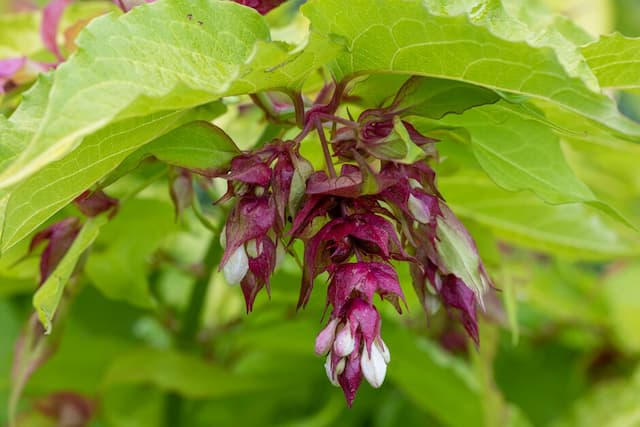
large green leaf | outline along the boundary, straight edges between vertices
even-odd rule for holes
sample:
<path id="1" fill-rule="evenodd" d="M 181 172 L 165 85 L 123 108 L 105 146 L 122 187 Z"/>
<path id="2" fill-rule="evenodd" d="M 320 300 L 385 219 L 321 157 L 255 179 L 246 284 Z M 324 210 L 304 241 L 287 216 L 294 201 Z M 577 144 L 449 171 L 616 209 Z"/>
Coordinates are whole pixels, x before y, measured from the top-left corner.
<path id="1" fill-rule="evenodd" d="M 630 38 L 617 33 L 606 36 L 602 36 L 598 41 L 584 47 L 582 50 L 590 66 L 596 75 L 602 87 L 608 88 L 638 90 L 640 89 L 640 38 Z"/>
<path id="2" fill-rule="evenodd" d="M 403 114 L 439 119 L 448 114 L 454 113 L 459 114 L 473 107 L 497 102 L 500 98 L 494 91 L 481 87 L 464 83 L 459 81 L 427 78 L 414 78 L 409 79 L 409 84 L 403 89 L 401 101 L 395 109 L 402 110 L 409 108 Z M 383 89 L 389 90 L 389 88 L 383 85 Z"/>
<path id="3" fill-rule="evenodd" d="M 222 112 L 221 105 L 216 104 L 193 110 L 167 111 L 121 121 L 109 126 L 85 139 L 81 146 L 62 159 L 48 165 L 12 189 L 7 207 L 0 248 L 4 252 L 29 234 L 38 226 L 101 178 L 108 174 L 139 147 L 170 130 L 186 122 L 197 119 L 210 119 Z"/>
<path id="4" fill-rule="evenodd" d="M 359 0 L 344 2 L 337 0 L 312 0 L 302 8 L 312 23 L 312 30 L 320 34 L 343 38 L 347 47 L 331 68 L 340 77 L 356 73 L 377 72 L 407 73 L 458 80 L 500 90 L 537 98 L 573 111 L 636 139 L 640 136 L 640 126 L 621 116 L 612 101 L 595 90 L 578 58 L 573 59 L 545 45 L 552 43 L 547 39 L 538 44 L 523 37 L 519 32 L 523 27 L 491 4 L 500 3 L 482 0 L 445 2 L 432 0 L 426 2 L 394 0 Z"/>
<path id="5" fill-rule="evenodd" d="M 325 45 L 322 37 L 312 37 L 312 43 L 321 44 L 310 50 L 289 54 L 282 43 L 268 43 L 269 29 L 263 19 L 255 11 L 234 3 L 209 0 L 180 0 L 176 1 L 160 1 L 139 7 L 120 17 L 110 14 L 95 20 L 77 38 L 78 52 L 56 70 L 48 102 L 38 128 L 16 160 L 0 174 L 0 187 L 6 187 L 21 181 L 46 165 L 64 156 L 81 142 L 82 138 L 103 128 L 116 120 L 149 115 L 161 111 L 187 108 L 213 101 L 222 96 L 267 88 L 294 86 L 307 74 L 321 65 L 334 55 L 334 50 Z"/>
<path id="6" fill-rule="evenodd" d="M 0 147 L 0 168 L 6 168 L 12 163 L 26 146 L 27 142 L 35 132 L 44 114 L 52 82 L 51 74 L 41 75 L 38 80 L 23 96 L 23 101 L 18 107 L 9 120 L 0 115 Z"/>
<path id="7" fill-rule="evenodd" d="M 180 167 L 203 171 L 210 170 L 219 170 L 230 163 L 233 158 L 241 153 L 239 149 L 227 134 L 220 128 L 205 121 L 195 121 L 184 125 L 164 135 L 145 146 L 142 150 L 145 154 L 151 154 L 163 162 Z"/>
<path id="8" fill-rule="evenodd" d="M 449 126 L 461 127 L 467 130 L 470 135 L 473 151 L 480 165 L 497 184 L 510 191 L 531 190 L 543 199 L 552 203 L 563 203 L 581 201 L 594 201 L 595 197 L 588 187 L 577 178 L 566 162 L 560 147 L 559 139 L 548 126 L 526 110 L 521 106 L 501 102 L 493 105 L 485 105 L 468 110 L 461 115 L 449 115 L 438 122 Z"/>
<path id="9" fill-rule="evenodd" d="M 439 181 L 439 186 L 445 198 L 455 212 L 462 217 L 472 219 L 491 228 L 500 237 L 512 242 L 536 249 L 568 257 L 588 259 L 607 259 L 637 256 L 640 252 L 639 246 L 630 242 L 609 225 L 606 218 L 587 206 L 580 204 L 569 204 L 557 206 L 547 205 L 532 195 L 525 192 L 513 193 L 500 189 L 482 174 L 466 173 L 459 173 L 454 177 L 442 177 Z"/>

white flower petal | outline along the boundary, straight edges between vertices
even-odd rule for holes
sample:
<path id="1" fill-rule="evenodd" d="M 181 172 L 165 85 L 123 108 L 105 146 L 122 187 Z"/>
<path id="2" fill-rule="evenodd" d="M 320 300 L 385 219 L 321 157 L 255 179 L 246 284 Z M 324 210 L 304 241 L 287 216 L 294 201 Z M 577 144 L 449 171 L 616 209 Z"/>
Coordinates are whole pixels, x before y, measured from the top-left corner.
<path id="1" fill-rule="evenodd" d="M 239 284 L 249 270 L 248 259 L 244 247 L 245 246 L 240 246 L 230 257 L 224 266 L 223 271 L 225 279 L 229 285 Z"/>
<path id="2" fill-rule="evenodd" d="M 336 374 L 334 376 L 334 372 L 331 368 L 331 354 L 330 352 L 327 356 L 326 360 L 324 365 L 327 376 L 329 380 L 334 386 L 338 387 L 339 385 Z"/>
<path id="3" fill-rule="evenodd" d="M 375 388 L 379 388 L 382 384 L 386 375 L 387 365 L 381 352 L 377 345 L 372 345 L 370 358 L 366 348 L 364 348 L 361 357 L 361 364 L 362 374 L 371 385 Z"/>
<path id="4" fill-rule="evenodd" d="M 226 226 L 224 226 L 221 231 L 219 238 L 220 246 L 221 244 L 222 249 L 225 249 L 226 247 Z"/>
<path id="5" fill-rule="evenodd" d="M 375 345 L 378 346 L 378 347 L 385 362 L 387 365 L 390 361 L 390 352 L 386 344 L 382 339 L 381 337 L 378 337 L 375 342 Z"/>
<path id="6" fill-rule="evenodd" d="M 335 368 L 335 373 L 336 377 L 344 372 L 344 370 L 346 366 L 346 358 L 341 358 L 338 362 Z"/>
<path id="7" fill-rule="evenodd" d="M 436 314 L 439 310 L 441 306 L 441 302 L 440 301 L 437 297 L 431 296 L 425 296 L 424 300 L 424 304 L 428 314 L 432 315 Z"/>
<path id="8" fill-rule="evenodd" d="M 259 250 L 257 242 L 255 239 L 251 239 L 245 243 L 246 252 L 248 256 L 255 259 L 259 256 Z"/>
<path id="9" fill-rule="evenodd" d="M 276 269 L 280 267 L 284 261 L 284 260 L 286 256 L 286 251 L 282 243 L 278 242 L 276 248 Z"/>

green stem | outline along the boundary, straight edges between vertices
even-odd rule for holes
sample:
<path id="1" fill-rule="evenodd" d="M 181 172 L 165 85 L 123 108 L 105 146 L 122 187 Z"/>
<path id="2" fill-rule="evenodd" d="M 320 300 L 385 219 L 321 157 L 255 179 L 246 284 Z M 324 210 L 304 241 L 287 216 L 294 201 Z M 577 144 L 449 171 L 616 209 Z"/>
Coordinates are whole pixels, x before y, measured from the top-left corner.
<path id="1" fill-rule="evenodd" d="M 314 119 L 314 120 L 318 135 L 320 140 L 323 153 L 326 165 L 332 178 L 336 178 L 337 176 L 331 157 L 329 150 L 328 143 L 325 136 L 323 127 L 321 122 L 319 118 Z"/>
<path id="2" fill-rule="evenodd" d="M 211 276 L 214 270 L 219 263 L 222 255 L 222 249 L 219 243 L 217 234 L 214 233 L 203 262 L 205 271 L 196 281 L 193 287 L 187 308 L 183 315 L 182 324 L 180 329 L 176 337 L 175 346 L 178 350 L 186 350 L 193 349 L 197 344 L 197 335 L 199 328 L 202 311 L 206 297 Z M 168 427 L 174 427 L 182 425 L 182 417 L 184 401 L 181 395 L 175 392 L 169 392 L 166 397 L 165 404 L 165 425 Z"/>

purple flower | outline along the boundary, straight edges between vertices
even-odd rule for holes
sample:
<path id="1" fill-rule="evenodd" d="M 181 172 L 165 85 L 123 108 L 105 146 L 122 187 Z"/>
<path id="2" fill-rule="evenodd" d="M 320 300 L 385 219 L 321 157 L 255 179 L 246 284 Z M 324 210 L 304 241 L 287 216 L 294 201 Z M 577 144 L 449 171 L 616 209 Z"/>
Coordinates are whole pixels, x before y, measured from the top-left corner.
<path id="1" fill-rule="evenodd" d="M 287 222 L 291 215 L 293 194 L 292 189 L 294 179 L 306 176 L 310 166 L 293 148 L 292 142 L 276 141 L 251 154 L 243 154 L 233 159 L 228 171 L 221 171 L 217 174 L 228 180 L 228 191 L 223 200 L 236 197 L 237 201 L 227 219 L 223 241 L 225 249 L 220 265 L 229 284 L 240 284 L 244 294 L 247 311 L 251 311 L 257 293 L 265 286 L 269 292 L 269 279 L 276 266 L 276 254 Z"/>
<path id="2" fill-rule="evenodd" d="M 390 264 L 378 262 L 359 262 L 355 263 L 341 264 L 335 267 L 332 273 L 332 278 L 327 292 L 328 296 L 328 304 L 331 304 L 336 312 L 341 313 L 345 304 L 354 296 L 373 304 L 373 295 L 377 293 L 381 298 L 390 301 L 400 313 L 399 299 L 404 300 L 404 296 L 400 287 L 397 274 Z"/>
<path id="3" fill-rule="evenodd" d="M 325 368 L 328 378 L 333 384 L 342 388 L 349 406 L 351 406 L 363 378 L 367 380 L 373 387 L 380 387 L 386 375 L 387 364 L 390 360 L 390 353 L 380 334 L 381 319 L 375 307 L 361 298 L 356 297 L 349 299 L 339 315 L 334 308 L 331 321 L 317 337 L 315 348 L 318 355 L 327 354 Z"/>
<path id="4" fill-rule="evenodd" d="M 479 342 L 476 307 L 491 284 L 471 236 L 446 204 L 436 186 L 435 172 L 425 160 L 437 158 L 434 140 L 422 134 L 400 116 L 424 100 L 419 96 L 413 97 L 415 80 L 411 79 L 389 107 L 365 110 L 356 121 L 335 116 L 345 89 L 345 84 L 327 85 L 319 94 L 314 104 L 305 113 L 301 96 L 295 103 L 303 131 L 292 140 L 285 142 L 277 140 L 253 152 L 235 157 L 227 171 L 215 172 L 228 180 L 228 192 L 221 200 L 238 199 L 227 220 L 224 238 L 225 250 L 221 266 L 229 283 L 240 283 L 248 310 L 252 309 L 256 294 L 265 286 L 269 292 L 269 279 L 275 268 L 277 248 L 288 247 L 296 238 L 304 243 L 304 265 L 298 307 L 304 307 L 309 301 L 316 277 L 327 271 L 329 278 L 325 311 L 331 307 L 329 322 L 316 338 L 315 353 L 326 356 L 325 369 L 330 382 L 341 387 L 350 407 L 364 378 L 375 388 L 383 383 L 390 358 L 389 350 L 380 335 L 381 319 L 373 301 L 376 294 L 401 312 L 401 301 L 406 301 L 391 261 L 409 261 L 415 290 L 429 316 L 441 305 L 458 318 L 475 343 Z M 312 166 L 298 155 L 298 146 L 313 129 L 318 132 L 327 170 L 313 172 Z M 332 157 L 344 160 L 338 174 Z M 292 239 L 287 245 L 281 245 L 285 233 Z M 325 131 L 332 121 L 330 141 Z"/>
<path id="5" fill-rule="evenodd" d="M 233 284 L 240 283 L 249 270 L 249 260 L 245 245 L 250 241 L 258 239 L 262 242 L 269 230 L 273 227 L 275 219 L 275 207 L 272 199 L 268 195 L 256 196 L 246 195 L 241 198 L 229 214 L 225 228 L 225 251 L 221 261 L 220 266 L 223 270 L 228 283 Z"/>

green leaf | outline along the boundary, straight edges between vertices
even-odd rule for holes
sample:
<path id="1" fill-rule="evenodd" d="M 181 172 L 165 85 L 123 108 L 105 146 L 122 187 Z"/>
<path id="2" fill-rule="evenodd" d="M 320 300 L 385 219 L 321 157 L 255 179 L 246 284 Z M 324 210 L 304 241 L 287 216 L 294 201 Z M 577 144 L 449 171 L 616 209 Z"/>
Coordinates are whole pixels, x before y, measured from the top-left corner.
<path id="1" fill-rule="evenodd" d="M 0 187 L 6 187 L 21 181 L 46 165 L 64 156 L 81 142 L 82 138 L 103 128 L 114 121 L 153 114 L 161 111 L 183 109 L 211 102 L 223 96 L 254 90 L 292 86 L 331 57 L 334 51 L 316 46 L 314 52 L 305 51 L 289 54 L 280 43 L 268 44 L 269 30 L 262 17 L 252 10 L 234 3 L 206 0 L 177 0 L 145 4 L 120 17 L 110 14 L 92 21 L 77 38 L 78 52 L 57 69 L 47 105 L 37 130 L 17 159 L 0 174 Z M 312 42 L 324 44 L 324 38 L 315 35 Z"/>
<path id="2" fill-rule="evenodd" d="M 408 109 L 402 114 L 420 116 L 435 119 L 439 119 L 450 113 L 460 114 L 473 107 L 497 102 L 500 98 L 494 91 L 481 87 L 457 81 L 429 78 L 412 78 L 409 87 L 405 87 L 406 93 L 396 110 L 404 110 L 405 105 Z"/>
<path id="3" fill-rule="evenodd" d="M 584 55 L 593 71 L 596 75 L 602 87 L 608 88 L 628 90 L 640 90 L 640 38 L 631 38 L 618 33 L 601 37 L 598 41 L 585 46 L 582 50 Z"/>
<path id="4" fill-rule="evenodd" d="M 439 182 L 440 190 L 455 213 L 463 218 L 472 219 L 492 229 L 499 237 L 517 244 L 570 258 L 593 259 L 612 259 L 620 257 L 630 257 L 640 255 L 640 246 L 633 244 L 608 224 L 607 219 L 591 208 L 582 204 L 569 204 L 557 206 L 547 205 L 532 195 L 523 192 L 513 193 L 501 189 L 484 176 L 473 173 L 459 173 L 454 177 L 440 177 Z"/>
<path id="5" fill-rule="evenodd" d="M 0 115 L 0 147 L 0 168 L 4 169 L 9 166 L 26 146 L 27 142 L 35 132 L 44 114 L 52 83 L 51 74 L 45 74 L 40 76 L 36 83 L 27 91 L 23 94 L 23 101 L 18 107 L 12 115 L 9 121 L 4 116 Z"/>
<path id="6" fill-rule="evenodd" d="M 94 241 L 97 237 L 101 228 L 107 221 L 107 215 L 102 215 L 95 218 L 89 219 L 83 226 L 78 235 L 69 249 L 55 269 L 37 291 L 33 298 L 33 304 L 40 320 L 44 327 L 46 335 L 51 332 L 52 320 L 55 314 L 63 294 L 65 287 L 71 276 L 81 256 L 84 252 Z"/>
<path id="7" fill-rule="evenodd" d="M 220 128 L 205 121 L 196 121 L 184 125 L 167 133 L 144 147 L 142 151 L 152 155 L 164 162 L 176 166 L 200 171 L 213 170 L 218 170 L 228 165 L 233 158 L 241 153 L 239 149 L 227 134 Z"/>
<path id="8" fill-rule="evenodd" d="M 312 30 L 320 34 L 343 38 L 347 49 L 331 67 L 339 77 L 368 72 L 395 72 L 451 79 L 536 98 L 580 114 L 619 132 L 636 138 L 640 137 L 640 126 L 623 117 L 610 99 L 596 92 L 576 58 L 565 57 L 564 62 L 558 59 L 561 52 L 545 46 L 550 41 L 542 41 L 539 46 L 519 33 L 523 26 L 495 11 L 484 1 L 465 2 L 461 1 L 444 2 L 433 0 L 425 2 L 394 0 L 359 0 L 344 2 L 337 0 L 312 0 L 303 7 L 304 14 L 312 21 Z M 566 71 L 572 62 L 574 67 Z"/>
<path id="9" fill-rule="evenodd" d="M 450 126 L 462 127 L 470 133 L 473 151 L 480 165 L 497 184 L 510 191 L 530 190 L 543 199 L 551 203 L 563 203 L 583 201 L 594 201 L 595 197 L 589 188 L 577 178 L 565 160 L 560 147 L 559 139 L 548 126 L 530 114 L 528 110 L 521 106 L 502 102 L 492 105 L 485 105 L 468 110 L 461 115 L 450 115 L 438 122 Z"/>
<path id="10" fill-rule="evenodd" d="M 223 111 L 220 104 L 213 105 L 193 110 L 169 111 L 153 114 L 143 117 L 124 120 L 109 126 L 85 139 L 81 146 L 62 159 L 48 165 L 15 187 L 11 192 L 7 207 L 0 248 L 4 252 L 31 233 L 38 226 L 92 185 L 117 167 L 120 163 L 141 146 L 183 123 L 196 119 L 211 119 Z"/>
<path id="11" fill-rule="evenodd" d="M 148 274 L 148 260 L 169 233 L 176 230 L 177 226 L 174 222 L 173 208 L 169 203 L 153 200 L 133 199 L 124 204 L 114 219 L 103 227 L 102 237 L 98 241 L 99 245 L 92 253 L 87 262 L 85 270 L 92 283 L 107 297 L 128 302 L 143 307 L 153 307 L 155 303 L 149 289 Z"/>

